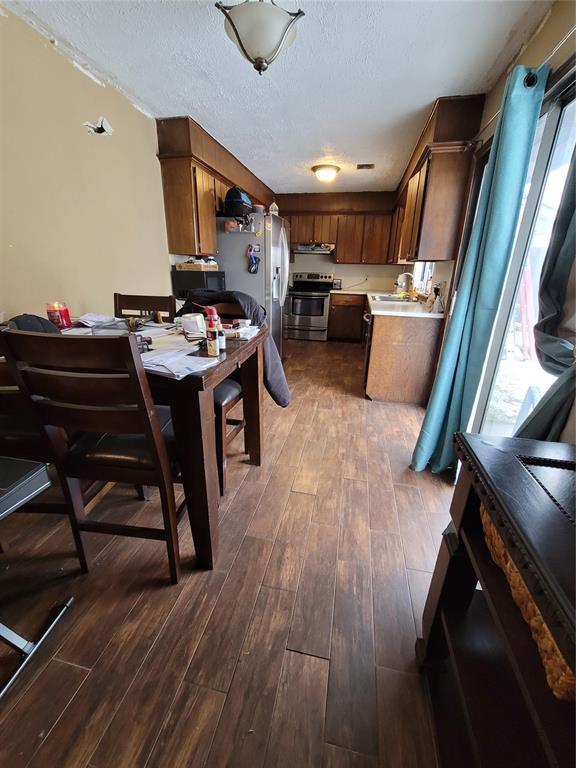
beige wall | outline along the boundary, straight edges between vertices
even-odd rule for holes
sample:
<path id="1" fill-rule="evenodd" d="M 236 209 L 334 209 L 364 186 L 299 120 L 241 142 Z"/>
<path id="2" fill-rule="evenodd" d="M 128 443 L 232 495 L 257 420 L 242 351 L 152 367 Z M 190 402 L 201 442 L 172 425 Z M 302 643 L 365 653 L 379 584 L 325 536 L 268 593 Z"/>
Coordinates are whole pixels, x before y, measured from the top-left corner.
<path id="1" fill-rule="evenodd" d="M 575 6 L 572 0 L 559 0 L 552 7 L 548 15 L 533 36 L 526 47 L 516 59 L 513 65 L 537 66 L 543 61 L 576 23 L 576 15 Z M 499 79 L 491 91 L 487 94 L 482 122 L 482 127 L 500 109 L 504 88 L 508 73 L 506 71 Z M 573 34 L 548 63 L 553 70 L 557 68 L 568 59 L 575 49 L 575 38 Z M 497 120 L 493 120 L 491 124 L 482 132 L 482 140 L 487 140 L 494 133 Z"/>
<path id="2" fill-rule="evenodd" d="M 12 15 L 0 18 L 0 310 L 10 316 L 25 311 L 45 314 L 45 302 L 57 299 L 66 301 L 75 315 L 89 311 L 112 312 L 112 292 L 170 293 L 169 264 L 154 121 L 141 114 L 116 89 L 100 86 L 81 73 L 42 36 Z M 115 130 L 111 137 L 89 135 L 81 124 L 105 115 Z"/>

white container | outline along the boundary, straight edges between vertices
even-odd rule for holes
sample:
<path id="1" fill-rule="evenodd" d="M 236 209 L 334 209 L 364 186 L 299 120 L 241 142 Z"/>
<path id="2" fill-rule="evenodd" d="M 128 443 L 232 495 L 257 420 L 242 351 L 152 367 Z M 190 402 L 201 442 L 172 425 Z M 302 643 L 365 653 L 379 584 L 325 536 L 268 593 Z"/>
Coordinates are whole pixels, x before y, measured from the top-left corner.
<path id="1" fill-rule="evenodd" d="M 191 314 L 186 314 L 181 317 L 182 321 L 182 328 L 185 333 L 204 336 L 206 335 L 206 324 L 204 316 L 202 313 L 193 313 Z"/>

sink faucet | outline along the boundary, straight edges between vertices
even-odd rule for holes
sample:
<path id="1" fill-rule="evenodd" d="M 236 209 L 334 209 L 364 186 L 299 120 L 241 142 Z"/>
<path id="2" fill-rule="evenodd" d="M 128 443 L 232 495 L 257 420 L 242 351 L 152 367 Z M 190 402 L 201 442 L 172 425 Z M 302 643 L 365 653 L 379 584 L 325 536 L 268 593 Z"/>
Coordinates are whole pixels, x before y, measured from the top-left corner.
<path id="1" fill-rule="evenodd" d="M 400 279 L 404 277 L 409 277 L 413 288 L 414 283 L 414 279 L 412 273 L 405 272 L 400 274 L 394 284 L 396 287 L 396 292 L 400 293 L 403 291 L 407 291 L 407 286 L 406 284 L 407 280 Z"/>

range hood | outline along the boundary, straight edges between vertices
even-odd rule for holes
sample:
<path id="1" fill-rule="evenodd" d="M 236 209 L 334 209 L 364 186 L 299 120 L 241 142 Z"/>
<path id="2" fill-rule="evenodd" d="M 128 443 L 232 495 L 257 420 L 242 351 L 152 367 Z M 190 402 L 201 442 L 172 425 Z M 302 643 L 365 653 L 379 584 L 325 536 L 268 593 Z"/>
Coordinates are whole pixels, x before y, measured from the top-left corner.
<path id="1" fill-rule="evenodd" d="M 333 253 L 335 247 L 334 244 L 318 243 L 306 243 L 302 244 L 291 244 L 292 251 L 296 254 L 306 254 L 329 255 Z"/>

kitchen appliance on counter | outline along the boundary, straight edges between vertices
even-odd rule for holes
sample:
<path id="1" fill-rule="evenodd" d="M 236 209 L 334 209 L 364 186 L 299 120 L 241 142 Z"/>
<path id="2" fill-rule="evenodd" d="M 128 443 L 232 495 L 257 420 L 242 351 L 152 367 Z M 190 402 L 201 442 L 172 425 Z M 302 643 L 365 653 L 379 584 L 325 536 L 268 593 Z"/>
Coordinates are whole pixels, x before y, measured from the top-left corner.
<path id="1" fill-rule="evenodd" d="M 269 327 L 279 352 L 282 357 L 282 325 L 283 319 L 282 308 L 285 302 L 288 287 L 289 273 L 289 224 L 279 216 L 267 214 L 250 214 L 250 228 L 225 232 L 225 218 L 217 218 L 217 262 L 226 273 L 226 289 L 243 292 L 251 296 L 265 308 Z"/>
<path id="2" fill-rule="evenodd" d="M 171 278 L 173 295 L 178 299 L 187 299 L 189 290 L 202 289 L 208 289 L 222 291 L 226 290 L 225 272 L 220 270 L 206 271 L 179 270 L 173 267 L 171 273 Z"/>
<path id="3" fill-rule="evenodd" d="M 284 334 L 286 338 L 323 341 L 327 341 L 327 335 L 330 299 L 330 292 L 333 288 L 334 280 L 334 273 L 293 273 L 293 284 L 288 293 L 288 297 L 284 309 Z"/>

